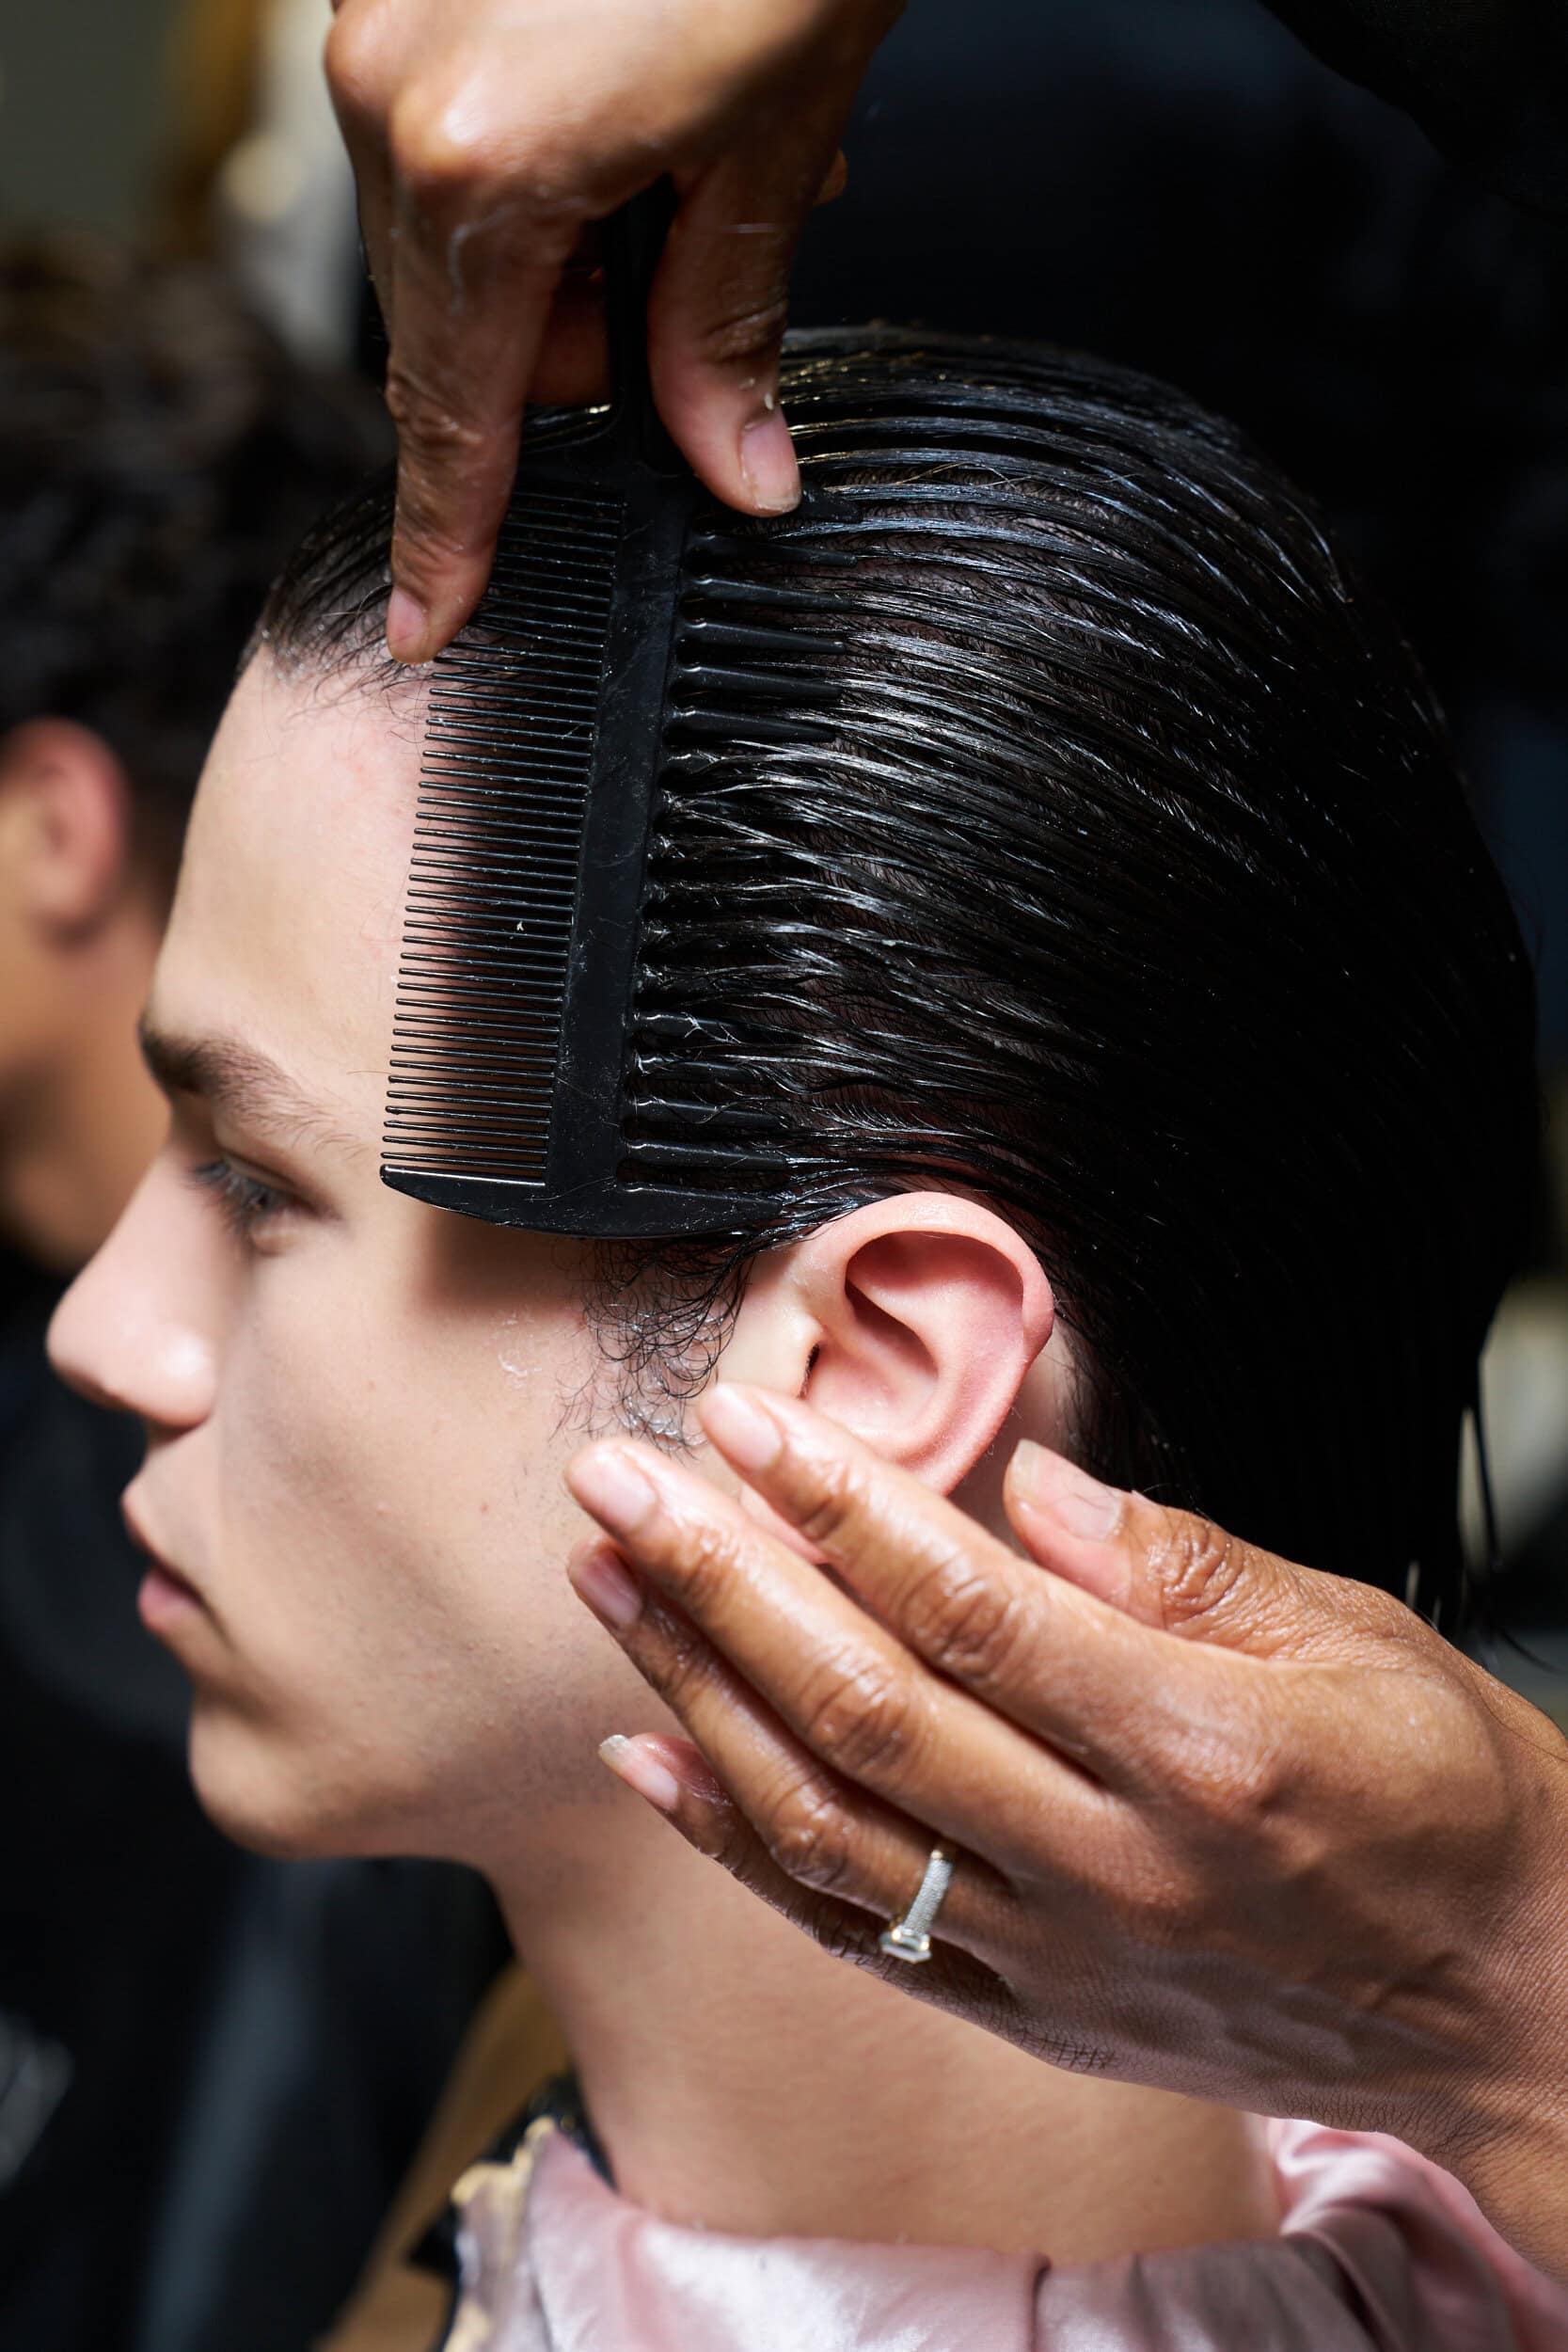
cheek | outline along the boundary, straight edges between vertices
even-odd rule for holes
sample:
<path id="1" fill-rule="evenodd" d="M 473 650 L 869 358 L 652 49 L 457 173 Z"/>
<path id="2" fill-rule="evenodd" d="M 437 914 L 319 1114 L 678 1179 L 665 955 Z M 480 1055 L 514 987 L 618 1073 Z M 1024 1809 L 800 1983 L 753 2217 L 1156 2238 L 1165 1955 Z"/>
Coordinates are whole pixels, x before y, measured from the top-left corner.
<path id="1" fill-rule="evenodd" d="M 270 1718 L 316 1748 L 330 1743 L 390 1788 L 493 1773 L 519 1742 L 537 1754 L 546 1716 L 566 1730 L 590 1690 L 621 1662 L 572 1597 L 562 1567 L 568 1547 L 587 1526 L 562 1487 L 561 1470 L 578 1440 L 571 1408 L 599 1359 L 574 1301 L 561 1297 L 515 1312 L 492 1304 L 458 1314 L 399 1302 L 396 1284 L 325 1248 L 264 1265 L 226 1352 L 219 1409 L 220 1597 Z"/>
<path id="2" fill-rule="evenodd" d="M 215 1593 L 246 1671 L 261 1687 L 269 1714 L 297 1723 L 337 1714 L 346 1730 L 359 1692 L 385 1679 L 388 1664 L 430 1626 L 436 1563 L 429 1557 L 428 1446 L 420 1446 L 419 1382 L 405 1379 L 372 1325 L 363 1292 L 332 1283 L 328 1252 L 262 1266 L 226 1345 L 215 1425 L 219 1557 Z"/>

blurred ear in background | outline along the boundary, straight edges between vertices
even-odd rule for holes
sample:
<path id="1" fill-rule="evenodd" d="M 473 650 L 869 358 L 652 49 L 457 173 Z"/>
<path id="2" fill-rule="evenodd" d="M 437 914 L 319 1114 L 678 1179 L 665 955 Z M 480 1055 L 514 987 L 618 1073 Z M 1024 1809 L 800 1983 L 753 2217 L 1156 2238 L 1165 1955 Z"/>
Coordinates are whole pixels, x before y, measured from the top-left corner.
<path id="1" fill-rule="evenodd" d="M 212 259 L 166 255 L 99 230 L 55 226 L 0 239 L 0 2341 L 66 2352 L 272 2352 L 318 2338 L 353 2287 L 505 1945 L 491 1897 L 466 1872 L 413 1863 L 282 1865 L 240 1852 L 198 1809 L 185 1768 L 186 1680 L 135 1620 L 139 1561 L 118 1514 L 142 1433 L 61 1390 L 45 1368 L 42 1333 L 62 1281 L 103 1240 L 166 1131 L 166 1108 L 142 1067 L 135 1038 L 201 760 L 272 575 L 309 520 L 388 453 L 390 436 L 375 389 L 353 374 L 301 359 Z"/>
<path id="2" fill-rule="evenodd" d="M 102 737 L 71 721 L 41 716 L 16 727 L 0 744 L 0 891 L 21 923 L 43 939 L 68 942 L 90 937 L 111 921 L 132 890 L 135 868 L 131 794 L 120 762 Z"/>

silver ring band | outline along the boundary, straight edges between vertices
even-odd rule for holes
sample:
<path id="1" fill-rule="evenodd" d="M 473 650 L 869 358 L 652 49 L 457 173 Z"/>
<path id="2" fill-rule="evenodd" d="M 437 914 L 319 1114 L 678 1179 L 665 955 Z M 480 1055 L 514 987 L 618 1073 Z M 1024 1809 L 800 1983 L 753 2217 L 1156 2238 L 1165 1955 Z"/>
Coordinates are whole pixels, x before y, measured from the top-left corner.
<path id="1" fill-rule="evenodd" d="M 912 1963 L 924 1963 L 931 1957 L 930 1931 L 951 1883 L 955 1867 L 954 1859 L 940 1843 L 932 1849 L 920 1887 L 906 1912 L 889 1924 L 878 1938 L 880 1951 Z"/>

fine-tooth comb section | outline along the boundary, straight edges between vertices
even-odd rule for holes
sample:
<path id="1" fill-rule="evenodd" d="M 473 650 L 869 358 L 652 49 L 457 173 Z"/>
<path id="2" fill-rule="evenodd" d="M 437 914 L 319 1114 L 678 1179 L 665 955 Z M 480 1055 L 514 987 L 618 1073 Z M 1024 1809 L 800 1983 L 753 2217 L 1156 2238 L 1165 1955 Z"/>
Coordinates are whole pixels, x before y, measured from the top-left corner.
<path id="1" fill-rule="evenodd" d="M 476 616 L 477 642 L 440 656 L 430 699 L 404 937 L 384 1146 L 388 1164 L 541 1186 L 546 1182 L 552 1106 L 622 516 L 620 500 L 541 490 L 507 519 L 490 586 Z"/>

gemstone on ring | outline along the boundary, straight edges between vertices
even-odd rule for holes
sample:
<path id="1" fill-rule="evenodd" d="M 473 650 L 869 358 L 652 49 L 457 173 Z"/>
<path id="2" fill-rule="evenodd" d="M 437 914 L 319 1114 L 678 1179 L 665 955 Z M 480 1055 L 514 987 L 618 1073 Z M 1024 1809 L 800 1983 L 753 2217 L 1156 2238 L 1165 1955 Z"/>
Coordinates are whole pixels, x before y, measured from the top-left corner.
<path id="1" fill-rule="evenodd" d="M 954 1874 L 954 1860 L 940 1843 L 931 1851 L 920 1887 L 906 1912 L 888 1925 L 878 1937 L 880 1951 L 914 1964 L 930 1960 L 932 1949 L 929 1932 Z"/>

